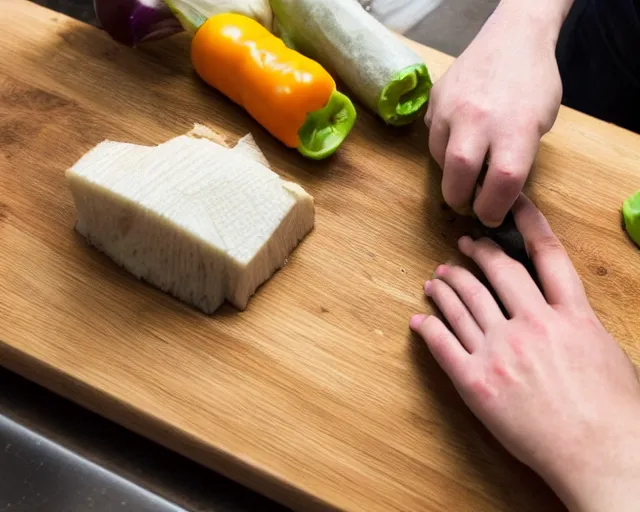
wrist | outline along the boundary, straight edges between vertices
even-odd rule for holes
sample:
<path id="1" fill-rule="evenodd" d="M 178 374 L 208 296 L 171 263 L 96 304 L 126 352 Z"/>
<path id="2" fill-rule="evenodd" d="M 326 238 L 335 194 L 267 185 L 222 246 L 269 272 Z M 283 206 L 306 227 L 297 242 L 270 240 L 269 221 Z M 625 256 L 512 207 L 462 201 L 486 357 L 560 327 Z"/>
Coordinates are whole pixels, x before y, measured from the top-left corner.
<path id="1" fill-rule="evenodd" d="M 555 46 L 559 33 L 572 5 L 575 0 L 502 0 L 498 6 L 494 14 L 504 17 L 509 24 L 514 25 L 523 25 L 529 29 L 534 31 L 540 35 Z"/>
<path id="2" fill-rule="evenodd" d="M 581 450 L 547 475 L 541 474 L 566 505 L 571 512 L 629 512 L 636 511 L 640 500 L 640 418 L 637 413 L 631 423 L 620 417 L 620 428 L 612 429 L 609 435 L 600 439 L 595 439 Z"/>

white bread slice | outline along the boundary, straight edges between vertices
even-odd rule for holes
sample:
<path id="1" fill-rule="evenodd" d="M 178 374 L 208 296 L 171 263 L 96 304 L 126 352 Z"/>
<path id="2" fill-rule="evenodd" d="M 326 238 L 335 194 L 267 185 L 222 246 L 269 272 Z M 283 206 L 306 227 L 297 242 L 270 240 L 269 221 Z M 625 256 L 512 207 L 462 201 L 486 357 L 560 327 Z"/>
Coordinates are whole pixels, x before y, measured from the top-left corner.
<path id="1" fill-rule="evenodd" d="M 92 244 L 134 275 L 210 314 L 219 308 L 225 298 L 240 310 L 244 310 L 255 290 L 284 265 L 289 254 L 314 226 L 314 199 L 298 185 L 283 180 L 265 165 L 266 160 L 250 135 L 232 149 L 213 141 L 224 141 L 197 124 L 193 131 L 154 147 L 104 141 L 79 160 L 66 174 L 77 211 L 76 229 Z"/>

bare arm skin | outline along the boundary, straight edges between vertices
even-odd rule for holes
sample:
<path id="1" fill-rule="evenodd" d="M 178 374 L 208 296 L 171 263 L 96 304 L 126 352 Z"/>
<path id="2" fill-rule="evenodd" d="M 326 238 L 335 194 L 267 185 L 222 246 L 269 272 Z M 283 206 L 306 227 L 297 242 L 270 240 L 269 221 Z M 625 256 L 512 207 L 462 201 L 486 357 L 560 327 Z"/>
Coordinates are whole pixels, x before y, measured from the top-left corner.
<path id="1" fill-rule="evenodd" d="M 446 201 L 455 211 L 468 213 L 472 210 L 485 225 L 492 227 L 500 225 L 521 191 L 532 166 L 541 137 L 550 130 L 556 119 L 562 96 L 562 87 L 555 56 L 558 34 L 574 0 L 503 0 L 474 40 L 439 81 L 434 85 L 425 121 L 429 127 L 429 147 L 433 157 L 443 170 L 442 192 Z M 481 191 L 477 189 L 478 178 L 487 155 L 489 166 Z"/>
<path id="2" fill-rule="evenodd" d="M 572 512 L 633 512 L 640 506 L 640 385 L 636 370 L 627 355 L 605 329 L 591 307 L 580 280 L 567 254 L 543 216 L 522 193 L 513 206 L 514 216 L 541 281 L 541 292 L 523 266 L 505 254 L 498 246 L 488 239 L 474 241 L 465 236 L 459 242 L 459 249 L 478 264 L 509 313 L 506 317 L 487 288 L 467 270 L 458 266 L 442 265 L 436 270 L 436 278 L 426 283 L 425 292 L 435 303 L 449 323 L 451 330 L 435 316 L 416 315 L 411 321 L 411 328 L 422 336 L 434 357 L 452 380 L 467 405 L 514 456 L 540 474 Z"/>

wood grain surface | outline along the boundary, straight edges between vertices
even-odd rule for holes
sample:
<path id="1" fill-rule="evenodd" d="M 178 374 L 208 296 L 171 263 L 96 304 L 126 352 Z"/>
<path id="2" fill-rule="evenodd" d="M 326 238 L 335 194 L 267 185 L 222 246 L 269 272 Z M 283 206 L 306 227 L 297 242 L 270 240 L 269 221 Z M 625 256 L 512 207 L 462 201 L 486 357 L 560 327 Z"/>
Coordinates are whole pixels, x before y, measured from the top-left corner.
<path id="1" fill-rule="evenodd" d="M 334 159 L 315 164 L 282 147 L 243 112 L 195 78 L 189 64 L 186 38 L 178 37 L 134 50 L 119 46 L 98 30 L 22 0 L 4 0 L 0 29 L 0 363 L 93 410 L 296 509 L 363 511 L 551 511 L 564 509 L 545 484 L 508 455 L 469 412 L 424 347 L 407 329 L 412 313 L 431 310 L 422 293 L 422 284 L 440 262 L 458 259 L 455 240 L 473 227 L 444 208 L 439 190 L 441 174 L 428 155 L 424 124 L 405 129 L 388 129 L 360 107 L 357 127 Z M 316 198 L 316 229 L 293 254 L 287 266 L 260 289 L 243 314 L 227 306 L 211 319 L 128 275 L 82 241 L 73 231 L 75 212 L 63 171 L 103 138 L 153 144 L 189 130 L 195 121 L 222 131 L 233 142 L 251 130 L 275 170 L 305 187 Z M 640 137 L 564 108 L 552 132 L 545 137 L 527 191 L 562 239 L 581 275 L 596 312 L 637 364 L 640 360 L 638 293 L 640 289 L 640 254 L 621 230 L 620 205 L 624 198 L 640 187 Z M 437 79 L 453 59 L 415 44 Z"/>

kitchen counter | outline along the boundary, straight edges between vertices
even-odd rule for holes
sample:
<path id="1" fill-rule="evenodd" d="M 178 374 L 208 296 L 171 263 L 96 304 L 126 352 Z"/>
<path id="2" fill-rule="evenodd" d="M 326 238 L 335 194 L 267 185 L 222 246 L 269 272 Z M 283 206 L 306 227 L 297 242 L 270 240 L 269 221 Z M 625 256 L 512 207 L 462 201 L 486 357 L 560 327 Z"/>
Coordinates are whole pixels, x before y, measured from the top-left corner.
<path id="1" fill-rule="evenodd" d="M 0 512 L 83 512 L 87 510 L 98 512 L 171 512 L 192 511 L 230 512 L 266 511 L 282 512 L 286 509 L 231 481 L 74 404 L 4 369 L 0 369 L 0 485 Z"/>

